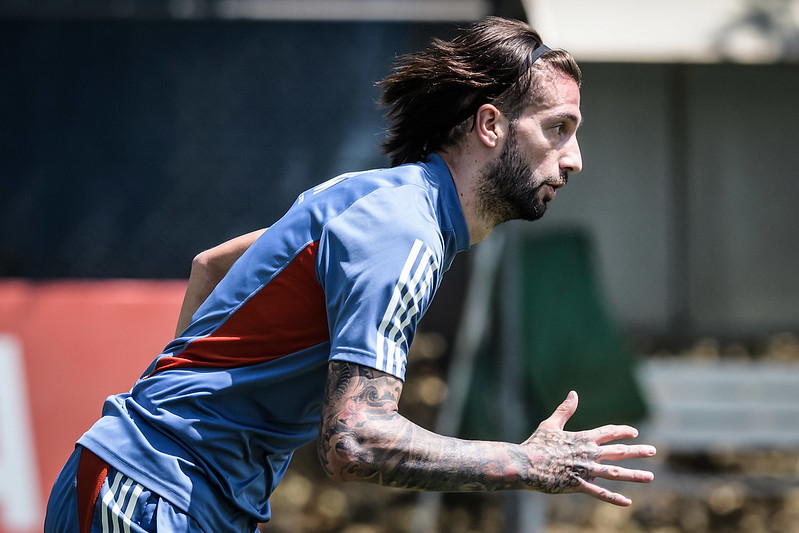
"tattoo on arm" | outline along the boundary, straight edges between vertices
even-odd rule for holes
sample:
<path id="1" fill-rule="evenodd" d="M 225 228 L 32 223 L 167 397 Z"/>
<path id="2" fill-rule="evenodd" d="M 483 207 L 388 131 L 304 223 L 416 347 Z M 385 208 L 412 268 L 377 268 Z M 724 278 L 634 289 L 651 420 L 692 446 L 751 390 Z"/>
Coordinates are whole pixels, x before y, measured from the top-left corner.
<path id="1" fill-rule="evenodd" d="M 564 471 L 564 459 L 575 451 L 555 432 L 537 432 L 526 444 L 535 439 L 539 445 L 553 448 L 540 457 L 533 457 L 527 452 L 533 447 L 500 442 L 468 441 L 439 435 L 421 428 L 398 414 L 397 409 L 403 383 L 395 377 L 360 365 L 334 361 L 330 366 L 324 402 L 319 444 L 319 458 L 328 475 L 342 479 L 368 481 L 389 486 L 421 490 L 452 491 L 477 491 L 524 488 L 553 492 L 566 492 L 581 482 L 578 478 L 587 475 L 574 461 L 567 461 L 571 471 Z"/>

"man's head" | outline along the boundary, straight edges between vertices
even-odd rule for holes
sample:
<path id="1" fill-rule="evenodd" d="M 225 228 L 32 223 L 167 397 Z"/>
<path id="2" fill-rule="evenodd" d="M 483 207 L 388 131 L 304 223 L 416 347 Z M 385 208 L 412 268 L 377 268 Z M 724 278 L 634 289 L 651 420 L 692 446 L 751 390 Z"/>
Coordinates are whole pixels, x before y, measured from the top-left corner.
<path id="1" fill-rule="evenodd" d="M 393 166 L 423 160 L 428 154 L 456 145 L 473 128 L 475 112 L 485 103 L 492 103 L 510 120 L 516 119 L 525 107 L 541 96 L 542 69 L 558 71 L 579 85 L 582 77 L 579 68 L 567 51 L 549 50 L 532 64 L 533 52 L 543 44 L 540 35 L 525 23 L 494 17 L 489 17 L 466 29 L 452 41 L 434 40 L 429 49 L 401 57 L 391 74 L 378 84 L 383 89 L 382 104 L 388 108 L 389 129 L 384 148 Z"/>
<path id="2" fill-rule="evenodd" d="M 476 195 L 476 214 L 490 226 L 512 219 L 537 220 L 543 216 L 548 202 L 555 197 L 557 189 L 566 184 L 570 173 L 579 172 L 583 166 L 576 134 L 582 120 L 580 109 L 580 92 L 577 83 L 565 74 L 546 65 L 539 74 L 539 85 L 535 102 L 525 106 L 514 119 L 507 119 L 493 104 L 485 104 L 475 113 L 474 130 L 468 134 L 477 144 L 498 154 L 487 159 L 479 171 Z"/>
<path id="3" fill-rule="evenodd" d="M 543 49 L 540 36 L 524 23 L 491 17 L 476 24 L 452 41 L 434 41 L 431 49 L 404 57 L 392 74 L 382 81 L 384 104 L 388 106 L 391 125 L 385 147 L 394 165 L 422 160 L 433 151 L 442 155 L 453 173 L 474 242 L 482 239 L 496 224 L 513 219 L 535 220 L 544 215 L 547 202 L 555 197 L 555 191 L 566 183 L 569 173 L 580 171 L 582 164 L 576 133 L 582 119 L 580 113 L 580 69 L 566 51 Z"/>

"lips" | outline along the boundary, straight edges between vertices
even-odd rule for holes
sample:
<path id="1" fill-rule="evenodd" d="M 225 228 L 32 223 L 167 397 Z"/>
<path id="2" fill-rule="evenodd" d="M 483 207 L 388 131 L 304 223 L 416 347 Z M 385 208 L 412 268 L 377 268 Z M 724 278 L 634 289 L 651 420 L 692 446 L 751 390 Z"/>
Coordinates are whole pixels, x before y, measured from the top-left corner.
<path id="1" fill-rule="evenodd" d="M 557 185 L 547 182 L 540 187 L 542 194 L 542 199 L 544 202 L 548 202 L 555 198 L 556 194 Z"/>
<path id="2" fill-rule="evenodd" d="M 555 198 L 557 189 L 561 188 L 566 184 L 566 180 L 561 181 L 557 181 L 545 182 L 547 193 L 548 198 L 547 201 L 551 200 Z"/>

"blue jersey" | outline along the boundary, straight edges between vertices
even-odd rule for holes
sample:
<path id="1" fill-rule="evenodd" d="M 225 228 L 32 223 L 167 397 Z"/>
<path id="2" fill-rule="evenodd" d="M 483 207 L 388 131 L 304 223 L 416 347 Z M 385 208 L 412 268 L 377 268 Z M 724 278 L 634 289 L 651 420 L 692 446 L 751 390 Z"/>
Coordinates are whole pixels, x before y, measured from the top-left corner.
<path id="1" fill-rule="evenodd" d="M 245 252 L 194 315 L 188 328 L 165 348 L 128 393 L 107 398 L 102 418 L 78 441 L 121 472 L 174 503 L 211 532 L 237 520 L 268 521 L 270 495 L 282 477 L 294 450 L 317 438 L 328 362 L 335 359 L 368 366 L 404 379 L 406 357 L 417 325 L 457 252 L 469 249 L 469 233 L 449 170 L 441 157 L 430 155 L 427 162 L 339 176 L 301 194 L 288 211 Z"/>

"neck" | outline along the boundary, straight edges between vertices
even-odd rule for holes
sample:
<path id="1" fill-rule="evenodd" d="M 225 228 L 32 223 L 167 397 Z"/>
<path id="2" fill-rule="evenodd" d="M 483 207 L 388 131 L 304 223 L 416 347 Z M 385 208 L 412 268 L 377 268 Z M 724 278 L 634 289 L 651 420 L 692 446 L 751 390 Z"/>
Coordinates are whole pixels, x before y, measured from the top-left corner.
<path id="1" fill-rule="evenodd" d="M 480 175 L 486 162 L 483 158 L 475 156 L 467 147 L 459 150 L 454 149 L 437 152 L 446 163 L 453 179 L 463 213 L 469 230 L 470 240 L 472 245 L 485 239 L 491 232 L 495 224 L 482 216 L 479 201 L 479 185 Z"/>

